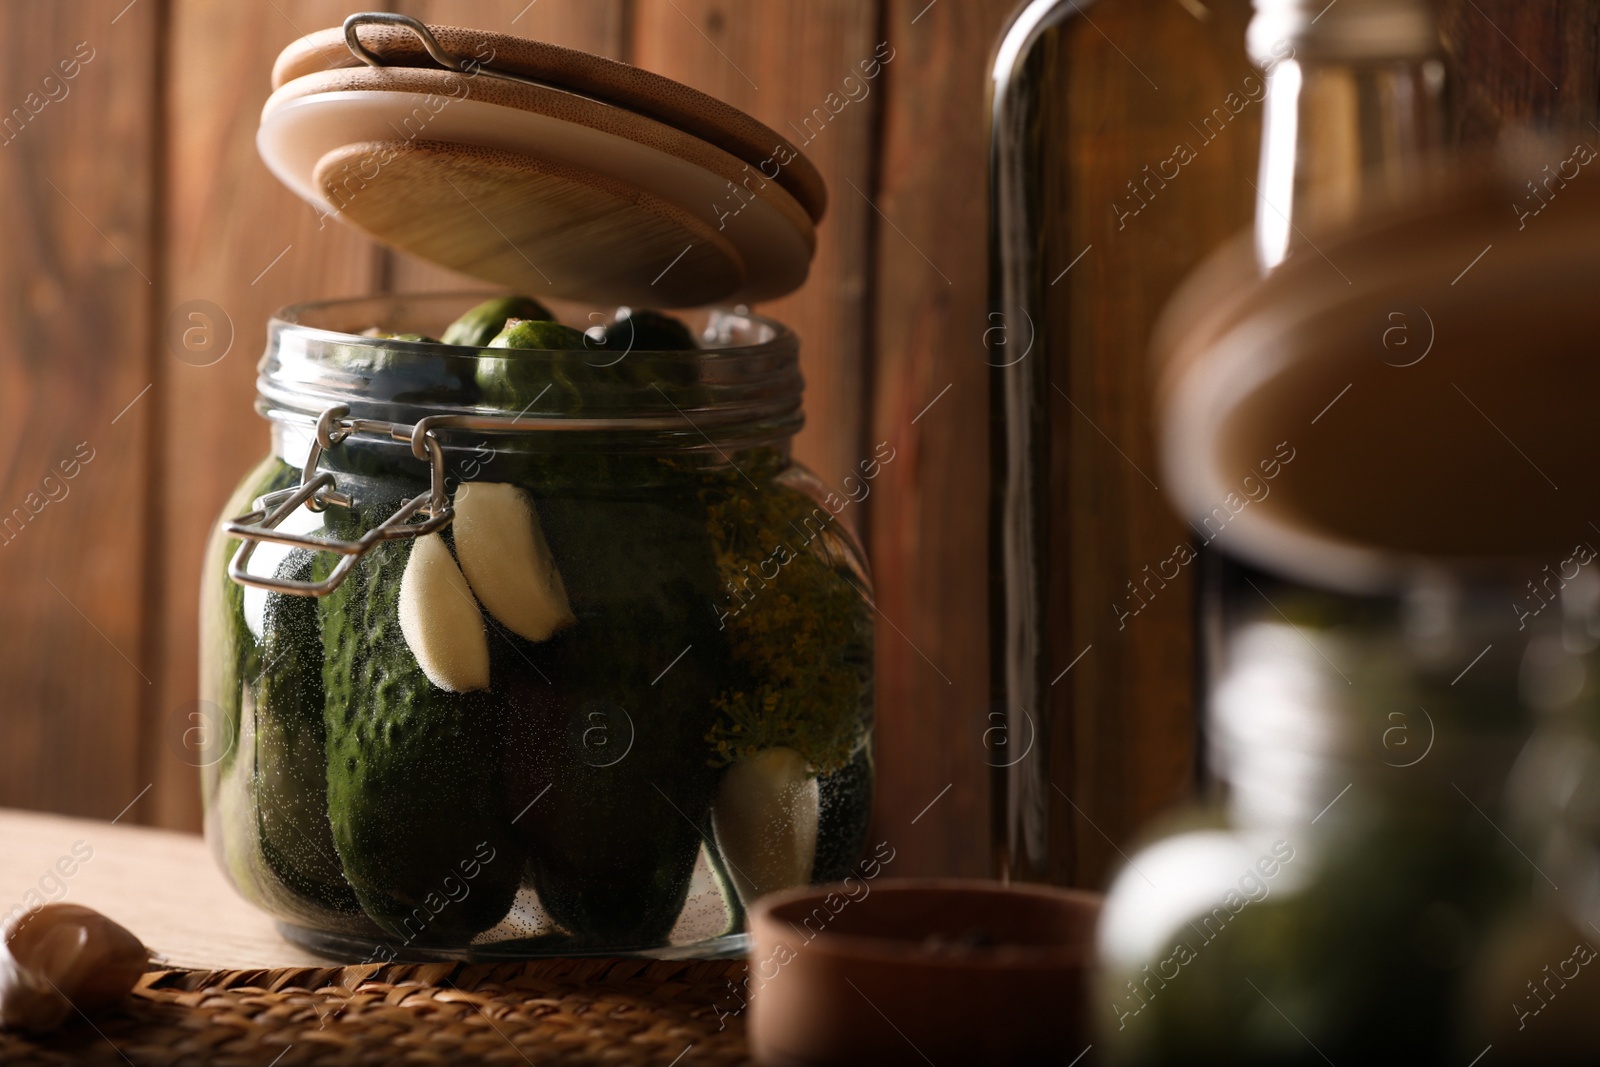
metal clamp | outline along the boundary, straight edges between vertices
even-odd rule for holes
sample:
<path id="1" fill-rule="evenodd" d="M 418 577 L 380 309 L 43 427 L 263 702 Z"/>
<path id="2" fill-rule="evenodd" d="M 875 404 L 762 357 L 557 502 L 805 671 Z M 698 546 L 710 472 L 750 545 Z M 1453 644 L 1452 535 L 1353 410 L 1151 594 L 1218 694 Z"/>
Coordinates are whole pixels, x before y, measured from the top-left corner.
<path id="1" fill-rule="evenodd" d="M 437 434 L 443 420 L 427 418 L 414 425 L 348 417 L 350 408 L 341 404 L 325 410 L 318 420 L 316 434 L 303 469 L 300 484 L 259 497 L 252 512 L 223 522 L 222 531 L 243 541 L 227 568 L 230 579 L 241 585 L 298 596 L 324 597 L 336 590 L 363 556 L 382 541 L 421 536 L 445 528 L 455 517 L 447 491 L 444 455 Z M 412 454 L 430 465 L 430 490 L 408 500 L 388 518 L 356 540 L 342 540 L 281 531 L 278 526 L 301 506 L 320 513 L 329 505 L 351 507 L 351 495 L 338 490 L 333 473 L 316 469 L 324 451 L 359 433 L 372 434 L 411 444 Z M 268 542 L 345 556 L 324 579 L 316 582 L 252 575 L 246 569 L 258 543 Z M 421 512 L 427 518 L 412 521 Z"/>
<path id="2" fill-rule="evenodd" d="M 338 588 L 358 561 L 381 541 L 420 536 L 441 530 L 453 520 L 454 509 L 446 487 L 446 470 L 439 434 L 449 431 L 518 435 L 532 432 L 679 431 L 688 418 L 680 412 L 676 417 L 646 418 L 577 418 L 522 414 L 512 417 L 457 414 L 431 414 L 412 424 L 349 417 L 349 406 L 340 404 L 324 410 L 318 418 L 315 437 L 302 470 L 300 484 L 259 497 L 252 512 L 223 522 L 223 532 L 244 541 L 229 564 L 228 576 L 238 584 L 292 595 L 322 597 Z M 319 514 L 329 505 L 351 508 L 352 496 L 339 490 L 332 473 L 317 470 L 323 452 L 340 444 L 354 434 L 367 434 L 409 444 L 413 455 L 430 466 L 430 489 L 406 502 L 384 522 L 353 541 L 282 532 L 278 527 L 300 507 Z M 329 575 L 318 583 L 252 575 L 246 569 L 257 543 L 268 542 L 345 556 Z M 412 521 L 421 512 L 425 519 Z"/>

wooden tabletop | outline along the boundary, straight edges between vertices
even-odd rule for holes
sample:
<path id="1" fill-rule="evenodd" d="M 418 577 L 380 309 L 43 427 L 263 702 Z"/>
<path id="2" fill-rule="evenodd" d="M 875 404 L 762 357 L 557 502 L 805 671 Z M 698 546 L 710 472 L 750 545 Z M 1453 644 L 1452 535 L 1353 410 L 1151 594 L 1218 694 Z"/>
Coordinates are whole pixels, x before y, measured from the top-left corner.
<path id="1" fill-rule="evenodd" d="M 227 882 L 200 836 L 76 818 L 0 809 L 0 919 L 18 905 L 35 905 L 41 900 L 64 900 L 94 908 L 130 929 L 171 967 L 217 970 L 326 965 L 326 961 L 287 942 L 276 931 L 270 919 L 239 896 Z"/>
<path id="2" fill-rule="evenodd" d="M 0 808 L 0 917 L 32 893 L 95 908 L 129 928 L 163 958 L 124 1002 L 45 1035 L 0 1030 L 0 1063 L 19 1065 L 102 1064 L 106 1067 L 180 1067 L 227 1064 L 267 1067 L 323 1067 L 394 1062 L 607 1065 L 622 1063 L 672 1067 L 689 1061 L 709 1067 L 748 1067 L 743 1013 L 728 992 L 744 975 L 740 960 L 551 959 L 501 964 L 332 965 L 283 941 L 268 918 L 233 892 L 199 836 Z"/>

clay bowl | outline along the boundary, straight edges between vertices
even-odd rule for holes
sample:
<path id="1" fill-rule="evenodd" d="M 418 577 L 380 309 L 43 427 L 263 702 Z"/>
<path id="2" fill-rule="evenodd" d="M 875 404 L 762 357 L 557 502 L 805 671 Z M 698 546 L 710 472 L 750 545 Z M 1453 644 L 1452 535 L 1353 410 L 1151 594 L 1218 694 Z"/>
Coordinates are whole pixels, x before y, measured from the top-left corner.
<path id="1" fill-rule="evenodd" d="M 1083 892 L 973 880 L 925 879 L 872 881 L 849 879 L 844 883 L 774 895 L 760 900 L 750 914 L 749 1038 L 756 1059 L 769 1067 L 951 1063 L 1016 1064 L 1071 1064 L 1089 1044 L 1085 1004 L 1100 896 Z"/>

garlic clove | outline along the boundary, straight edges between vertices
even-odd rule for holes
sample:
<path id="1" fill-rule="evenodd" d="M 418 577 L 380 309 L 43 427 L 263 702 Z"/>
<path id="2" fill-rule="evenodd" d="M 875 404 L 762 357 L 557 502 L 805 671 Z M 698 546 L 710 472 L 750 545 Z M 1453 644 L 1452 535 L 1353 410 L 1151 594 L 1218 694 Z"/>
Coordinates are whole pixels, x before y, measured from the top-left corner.
<path id="1" fill-rule="evenodd" d="M 560 574 L 555 565 L 531 496 L 515 485 L 500 483 L 465 483 L 455 495 L 454 540 L 464 574 L 488 612 L 510 630 L 529 641 L 543 641 L 576 621 Z"/>
<path id="2" fill-rule="evenodd" d="M 399 599 L 399 618 L 405 642 L 430 682 L 445 691 L 462 692 L 485 689 L 489 686 L 489 656 L 487 631 L 476 600 L 443 539 L 436 533 L 417 537 L 402 577 Z"/>
<path id="3" fill-rule="evenodd" d="M 51 903 L 19 917 L 6 927 L 0 943 L 0 1026 L 39 1031 L 56 1028 L 77 1010 L 87 1013 L 122 1000 L 148 967 L 149 951 L 131 932 L 92 909 L 78 905 Z"/>
<path id="4" fill-rule="evenodd" d="M 820 807 L 819 784 L 798 752 L 786 747 L 772 747 L 727 768 L 713 806 L 713 827 L 717 844 L 728 864 L 736 889 L 746 906 L 768 893 L 809 883 L 815 856 Z"/>

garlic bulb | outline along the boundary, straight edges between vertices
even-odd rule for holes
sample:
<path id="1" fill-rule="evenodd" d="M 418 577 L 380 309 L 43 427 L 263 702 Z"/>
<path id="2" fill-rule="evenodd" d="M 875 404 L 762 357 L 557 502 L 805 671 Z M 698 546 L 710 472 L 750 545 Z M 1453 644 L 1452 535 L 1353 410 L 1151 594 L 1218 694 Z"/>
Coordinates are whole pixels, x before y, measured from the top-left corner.
<path id="1" fill-rule="evenodd" d="M 815 858 L 820 808 L 818 782 L 799 753 L 787 747 L 772 747 L 732 765 L 724 774 L 713 808 L 713 825 L 717 846 L 728 863 L 736 890 L 747 907 L 766 893 L 808 884 Z"/>
<path id="2" fill-rule="evenodd" d="M 89 907 L 51 902 L 8 923 L 0 944 L 0 1024 L 12 1028 L 40 1031 L 56 1028 L 77 1010 L 87 1013 L 125 998 L 145 971 L 150 954 L 143 944 L 127 930 Z"/>

